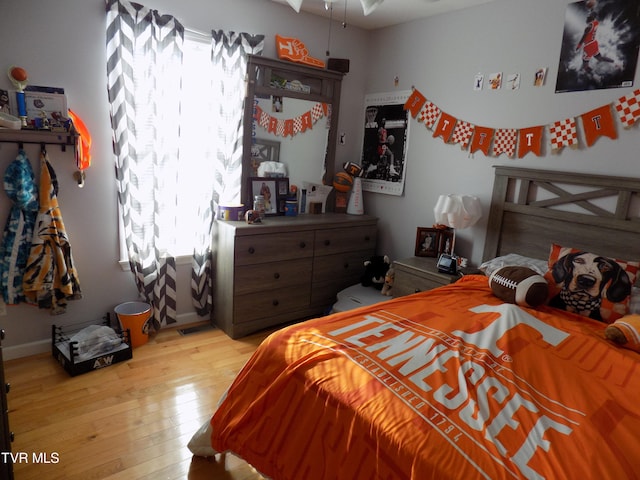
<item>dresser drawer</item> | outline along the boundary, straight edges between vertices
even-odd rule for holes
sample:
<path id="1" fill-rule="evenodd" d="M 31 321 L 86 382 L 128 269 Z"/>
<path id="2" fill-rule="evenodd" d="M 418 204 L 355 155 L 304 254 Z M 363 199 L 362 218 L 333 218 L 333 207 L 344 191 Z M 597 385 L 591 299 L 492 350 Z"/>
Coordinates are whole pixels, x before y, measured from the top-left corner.
<path id="1" fill-rule="evenodd" d="M 345 281 L 356 280 L 351 283 L 358 283 L 365 269 L 364 262 L 369 259 L 374 254 L 373 250 L 367 251 L 347 252 L 340 254 L 323 256 L 314 258 L 313 263 L 313 282 L 336 282 L 341 284 Z"/>
<path id="2" fill-rule="evenodd" d="M 318 230 L 315 235 L 314 251 L 316 256 L 332 255 L 337 253 L 362 250 L 374 250 L 376 245 L 376 239 L 377 229 L 376 225 L 365 225 L 361 226 Z"/>
<path id="3" fill-rule="evenodd" d="M 305 284 L 301 284 L 294 287 L 279 288 L 272 290 L 259 292 L 243 295 L 234 296 L 235 309 L 234 307 L 234 323 L 238 324 L 268 317 L 277 317 L 278 315 L 292 311 L 308 308 L 310 301 L 311 288 L 309 283 Z"/>
<path id="4" fill-rule="evenodd" d="M 392 291 L 394 297 L 402 296 L 429 290 L 445 285 L 449 283 L 438 278 L 420 276 L 404 271 L 399 271 L 396 267 L 394 281 Z"/>
<path id="5" fill-rule="evenodd" d="M 314 258 L 313 279 L 313 286 L 311 296 L 312 305 L 324 304 L 322 305 L 330 305 L 335 302 L 337 293 L 347 287 L 361 282 L 361 278 L 365 269 L 364 262 L 369 259 L 374 253 L 373 249 L 370 251 L 346 252 L 345 253 Z"/>
<path id="6" fill-rule="evenodd" d="M 302 284 L 307 284 L 311 281 L 312 271 L 312 257 L 300 259 L 265 263 L 253 265 L 242 265 L 235 268 L 235 294 L 240 295 L 279 288 L 295 286 Z"/>
<path id="7" fill-rule="evenodd" d="M 236 238 L 235 247 L 235 265 L 246 265 L 260 263 L 272 262 L 313 256 L 314 231 L 301 231 L 300 232 L 280 233 L 257 235 L 249 235 Z"/>

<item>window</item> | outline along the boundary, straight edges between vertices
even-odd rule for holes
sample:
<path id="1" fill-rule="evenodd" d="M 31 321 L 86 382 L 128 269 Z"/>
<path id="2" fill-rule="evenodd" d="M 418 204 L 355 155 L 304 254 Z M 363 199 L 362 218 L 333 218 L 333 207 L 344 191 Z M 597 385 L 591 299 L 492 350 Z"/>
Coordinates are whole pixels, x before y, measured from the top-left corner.
<path id="1" fill-rule="evenodd" d="M 166 178 L 165 182 L 177 182 L 178 187 L 175 225 L 171 225 L 170 231 L 175 231 L 175 238 L 163 242 L 166 246 L 167 254 L 179 258 L 179 263 L 189 263 L 193 250 L 193 233 L 201 221 L 198 205 L 202 205 L 202 198 L 211 198 L 213 186 L 213 142 L 217 137 L 213 131 L 215 127 L 210 97 L 213 68 L 211 62 L 211 37 L 193 32 L 185 32 L 183 60 L 181 111 L 179 119 L 180 138 L 178 146 L 168 145 L 164 148 L 177 147 L 179 152 L 179 166 L 175 178 Z M 122 266 L 128 265 L 126 248 L 122 225 L 120 220 L 120 256 Z"/>

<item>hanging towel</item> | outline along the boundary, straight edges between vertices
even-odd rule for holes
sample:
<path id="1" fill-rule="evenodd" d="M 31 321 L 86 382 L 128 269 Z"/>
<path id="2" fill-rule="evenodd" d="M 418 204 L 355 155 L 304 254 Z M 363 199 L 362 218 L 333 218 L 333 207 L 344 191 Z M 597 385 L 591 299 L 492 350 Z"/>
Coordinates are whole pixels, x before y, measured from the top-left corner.
<path id="1" fill-rule="evenodd" d="M 2 298 L 6 304 L 16 304 L 24 300 L 23 287 L 23 274 L 29 254 L 34 227 L 38 211 L 38 193 L 31 164 L 24 151 L 20 150 L 17 157 L 6 169 L 4 177 L 4 188 L 7 195 L 13 204 L 6 224 L 0 248 L 0 287 L 2 291 Z"/>
<path id="2" fill-rule="evenodd" d="M 29 257 L 24 274 L 23 283 L 24 293 L 27 301 L 44 309 L 50 309 L 52 314 L 60 314 L 66 311 L 67 300 L 82 298 L 77 274 L 74 264 L 68 237 L 65 230 L 57 199 L 58 185 L 55 173 L 48 160 L 47 154 L 44 150 L 40 156 L 41 170 L 39 190 L 39 208 Z"/>

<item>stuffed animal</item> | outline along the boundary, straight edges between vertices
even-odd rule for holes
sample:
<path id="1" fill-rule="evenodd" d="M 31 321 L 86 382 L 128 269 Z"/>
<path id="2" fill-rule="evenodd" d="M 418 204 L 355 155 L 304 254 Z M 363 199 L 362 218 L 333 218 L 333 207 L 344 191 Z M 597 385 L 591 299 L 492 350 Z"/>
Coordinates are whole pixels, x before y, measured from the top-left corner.
<path id="1" fill-rule="evenodd" d="M 386 296 L 392 296 L 392 289 L 395 276 L 395 271 L 392 265 L 388 270 L 385 276 L 384 284 L 382 288 L 381 293 Z"/>
<path id="2" fill-rule="evenodd" d="M 371 286 L 378 290 L 382 290 L 385 280 L 385 276 L 390 266 L 390 260 L 388 256 L 383 256 L 378 255 L 370 257 L 370 259 L 364 262 L 365 271 L 361 279 L 361 284 L 366 287 Z"/>

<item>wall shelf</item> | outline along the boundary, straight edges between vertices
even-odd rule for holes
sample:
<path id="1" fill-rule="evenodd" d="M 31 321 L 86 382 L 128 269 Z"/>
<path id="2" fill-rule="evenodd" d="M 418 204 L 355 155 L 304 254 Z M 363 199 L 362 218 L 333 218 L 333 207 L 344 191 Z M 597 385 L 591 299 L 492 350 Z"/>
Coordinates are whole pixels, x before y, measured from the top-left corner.
<path id="1" fill-rule="evenodd" d="M 25 129 L 21 130 L 4 129 L 0 129 L 0 142 L 5 143 L 12 143 L 23 144 L 27 143 L 32 144 L 60 145 L 62 150 L 65 151 L 67 146 L 75 147 L 78 135 L 72 132 L 54 132 L 43 130 L 29 130 Z"/>

